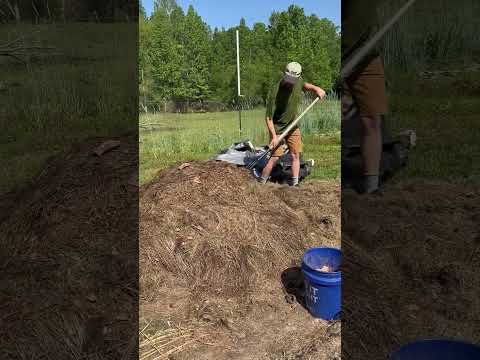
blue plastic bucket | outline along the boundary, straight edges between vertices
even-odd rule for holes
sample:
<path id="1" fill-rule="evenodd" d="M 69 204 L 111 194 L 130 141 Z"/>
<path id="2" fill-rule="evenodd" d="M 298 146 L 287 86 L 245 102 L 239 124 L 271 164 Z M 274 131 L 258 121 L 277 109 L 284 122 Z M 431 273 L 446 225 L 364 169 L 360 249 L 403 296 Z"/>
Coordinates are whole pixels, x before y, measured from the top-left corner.
<path id="1" fill-rule="evenodd" d="M 445 339 L 428 339 L 414 342 L 405 345 L 391 355 L 391 360 L 469 360 L 480 359 L 480 347 L 476 345 L 470 344 L 465 342 Z"/>
<path id="2" fill-rule="evenodd" d="M 323 248 L 312 248 L 305 252 L 302 263 L 302 271 L 304 275 L 305 283 L 305 304 L 312 316 L 326 320 L 334 320 L 340 318 L 341 302 L 341 275 L 340 268 L 342 255 L 340 249 L 321 247 Z M 320 271 L 323 266 L 328 266 L 330 272 Z"/>

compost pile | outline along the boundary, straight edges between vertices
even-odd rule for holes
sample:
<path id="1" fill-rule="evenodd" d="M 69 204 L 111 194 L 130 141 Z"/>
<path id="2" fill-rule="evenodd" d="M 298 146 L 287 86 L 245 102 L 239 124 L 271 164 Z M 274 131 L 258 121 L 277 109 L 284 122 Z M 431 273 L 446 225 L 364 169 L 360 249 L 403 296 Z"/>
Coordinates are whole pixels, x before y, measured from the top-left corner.
<path id="1" fill-rule="evenodd" d="M 205 161 L 172 168 L 161 173 L 151 182 L 141 189 L 140 200 L 141 277 L 142 295 L 146 300 L 155 297 L 155 288 L 172 280 L 174 286 L 184 286 L 198 292 L 221 294 L 228 296 L 242 295 L 255 288 L 259 281 L 274 277 L 291 264 L 293 259 L 301 259 L 303 253 L 308 247 L 321 244 L 334 246 L 339 238 L 339 188 L 333 194 L 327 183 L 296 188 L 257 184 L 247 170 L 229 164 Z M 312 204 L 317 199 L 322 199 L 322 203 Z"/>
<path id="2" fill-rule="evenodd" d="M 478 323 L 480 279 L 478 275 L 480 268 L 480 187 L 473 185 L 417 180 L 391 186 L 387 188 L 383 197 L 363 197 L 345 192 L 342 196 L 342 248 L 344 256 L 343 291 L 357 295 L 345 297 L 342 336 L 343 350 L 356 349 L 345 359 L 386 359 L 393 350 L 407 342 L 426 337 L 459 337 L 467 341 L 480 342 L 480 330 Z"/>
<path id="3" fill-rule="evenodd" d="M 149 351 L 145 351 L 142 358 L 149 359 L 148 354 L 159 355 L 162 343 L 152 347 L 153 339 L 164 338 L 180 326 L 200 328 L 206 324 L 214 326 L 215 335 L 209 335 L 205 341 L 220 346 L 209 349 L 223 349 L 218 353 L 194 351 L 184 359 L 234 359 L 238 358 L 267 359 L 278 351 L 291 351 L 297 355 L 307 347 L 309 354 L 319 359 L 339 351 L 339 342 L 318 344 L 316 339 L 327 330 L 308 315 L 305 309 L 297 307 L 294 312 L 284 299 L 281 278 L 282 272 L 300 264 L 304 250 L 314 246 L 340 246 L 340 183 L 313 181 L 296 188 L 274 184 L 262 185 L 256 182 L 247 169 L 224 162 L 201 161 L 177 165 L 161 172 L 140 190 L 140 259 L 141 315 L 150 321 L 144 326 L 152 330 L 149 340 L 141 337 Z M 228 354 L 228 347 L 250 349 L 242 357 L 236 352 Z M 298 323 L 299 328 L 284 329 L 289 322 Z M 268 343 L 271 349 L 257 348 L 259 343 Z M 235 345 L 236 340 L 242 342 L 244 346 Z M 231 338 L 221 339 L 226 334 Z M 322 348 L 317 353 L 315 346 Z M 330 345 L 331 353 L 326 350 Z"/>
<path id="4" fill-rule="evenodd" d="M 138 141 L 134 135 L 113 139 L 94 139 L 77 146 L 67 153 L 49 161 L 41 174 L 27 187 L 3 196 L 1 204 L 2 213 L 0 227 L 2 255 L 0 259 L 2 270 L 2 325 L 0 329 L 0 346 L 4 358 L 31 358 L 33 353 L 36 359 L 56 358 L 60 359 L 85 358 L 119 359 L 123 356 L 132 357 L 136 353 L 135 343 L 129 344 L 130 339 L 135 339 L 134 324 L 138 321 L 136 296 L 137 282 L 138 187 L 137 176 Z M 104 143 L 112 145 L 103 149 L 109 151 L 94 153 Z"/>

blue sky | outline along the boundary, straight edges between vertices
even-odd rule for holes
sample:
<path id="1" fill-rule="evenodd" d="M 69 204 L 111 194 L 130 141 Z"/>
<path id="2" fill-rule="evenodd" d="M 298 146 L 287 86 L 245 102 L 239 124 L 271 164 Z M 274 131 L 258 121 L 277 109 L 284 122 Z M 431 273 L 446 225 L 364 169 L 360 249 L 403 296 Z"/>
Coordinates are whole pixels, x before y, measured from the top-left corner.
<path id="1" fill-rule="evenodd" d="M 340 27 L 341 0 L 177 0 L 177 2 L 185 11 L 191 3 L 203 19 L 212 29 L 216 27 L 220 28 L 223 27 L 228 28 L 238 25 L 241 17 L 244 17 L 249 28 L 256 22 L 262 22 L 267 24 L 272 11 L 282 11 L 287 9 L 289 5 L 294 4 L 303 7 L 307 15 L 314 14 L 322 18 L 327 18 Z M 153 9 L 153 0 L 141 0 L 148 15 Z"/>

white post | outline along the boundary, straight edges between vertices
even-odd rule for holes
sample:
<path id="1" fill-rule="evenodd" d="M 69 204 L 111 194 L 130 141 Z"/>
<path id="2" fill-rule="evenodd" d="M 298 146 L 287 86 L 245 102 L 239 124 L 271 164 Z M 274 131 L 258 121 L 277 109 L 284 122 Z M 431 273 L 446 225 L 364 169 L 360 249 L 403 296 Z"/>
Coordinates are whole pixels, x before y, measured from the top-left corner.
<path id="1" fill-rule="evenodd" d="M 240 97 L 241 99 L 240 79 L 240 61 L 239 40 L 239 31 L 237 28 L 236 33 L 236 41 L 237 61 L 237 92 L 238 96 L 239 116 L 239 129 L 241 133 L 242 131 L 242 127 L 241 110 Z"/>
<path id="2" fill-rule="evenodd" d="M 238 97 L 242 96 L 241 95 L 240 86 L 240 63 L 239 44 L 239 31 L 237 28 L 236 33 L 236 42 L 237 60 L 237 79 L 238 93 Z"/>

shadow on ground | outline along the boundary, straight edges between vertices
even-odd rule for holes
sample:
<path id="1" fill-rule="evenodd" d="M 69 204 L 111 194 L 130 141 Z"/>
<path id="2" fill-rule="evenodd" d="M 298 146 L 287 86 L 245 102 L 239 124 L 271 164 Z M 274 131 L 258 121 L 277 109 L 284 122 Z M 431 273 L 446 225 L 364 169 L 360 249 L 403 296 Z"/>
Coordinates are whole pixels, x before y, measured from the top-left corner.
<path id="1" fill-rule="evenodd" d="M 304 297 L 305 292 L 304 279 L 303 273 L 300 267 L 290 267 L 282 272 L 281 277 L 282 284 L 284 288 L 285 292 L 285 299 L 288 303 L 292 304 L 296 301 L 306 310 L 307 310 Z"/>

